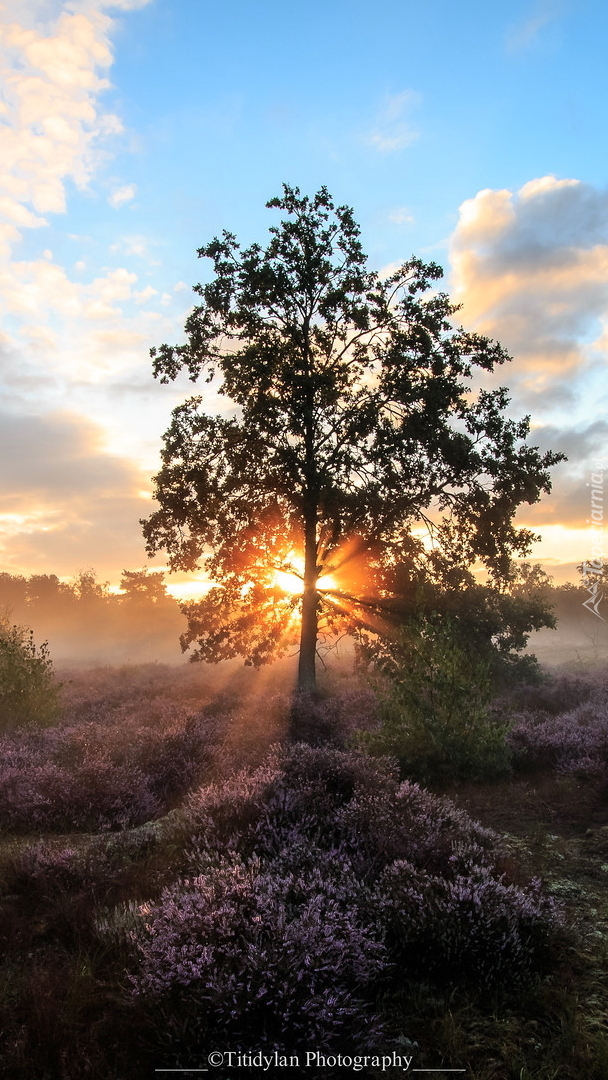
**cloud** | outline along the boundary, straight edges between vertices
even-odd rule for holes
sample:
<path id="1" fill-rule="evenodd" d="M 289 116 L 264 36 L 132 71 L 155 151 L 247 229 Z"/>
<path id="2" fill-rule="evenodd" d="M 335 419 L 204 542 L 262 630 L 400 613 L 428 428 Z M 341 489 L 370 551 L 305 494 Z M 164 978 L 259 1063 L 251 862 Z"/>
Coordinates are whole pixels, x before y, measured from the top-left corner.
<path id="1" fill-rule="evenodd" d="M 388 219 L 391 224 L 400 225 L 413 223 L 415 219 L 407 207 L 400 207 L 389 212 Z"/>
<path id="2" fill-rule="evenodd" d="M 412 144 L 418 137 L 418 133 L 406 118 L 408 112 L 419 103 L 420 97 L 415 91 L 407 90 L 397 94 L 388 96 L 378 115 L 376 123 L 365 139 L 369 144 L 380 153 L 392 153 L 403 149 Z"/>
<path id="3" fill-rule="evenodd" d="M 608 193 L 577 180 L 560 180 L 550 176 L 528 182 L 515 194 L 507 190 L 484 190 L 460 206 L 460 219 L 451 241 L 454 298 L 463 305 L 461 316 L 466 324 L 501 340 L 516 357 L 518 374 L 532 395 L 555 391 L 555 379 L 570 378 L 594 362 L 601 347 L 608 319 Z"/>
<path id="4" fill-rule="evenodd" d="M 149 241 L 145 236 L 137 236 L 124 236 L 120 242 L 112 244 L 109 249 L 112 254 L 116 254 L 120 253 L 129 257 L 135 257 L 144 261 L 150 266 L 159 266 L 160 262 L 151 255 Z"/>
<path id="5" fill-rule="evenodd" d="M 113 15 L 143 6 L 150 0 L 6 0 L 0 7 L 0 212 L 0 380 L 12 411 L 0 417 L 0 557 L 7 569 L 71 574 L 80 566 L 90 566 L 115 579 L 122 566 L 140 565 L 144 557 L 138 518 L 150 511 L 142 495 L 158 457 L 158 440 L 178 391 L 160 392 L 149 377 L 148 345 L 176 335 L 184 312 L 141 311 L 142 303 L 160 302 L 160 291 L 137 276 L 148 272 L 151 263 L 145 237 L 128 237 L 117 248 L 119 265 L 95 267 L 94 239 L 70 231 L 67 237 L 88 249 L 73 254 L 76 281 L 42 241 L 38 258 L 16 259 L 12 249 L 25 230 L 43 230 L 53 215 L 66 212 L 68 188 L 91 186 L 113 139 L 122 129 L 121 121 L 102 107 L 112 60 Z M 135 185 L 116 185 L 109 198 L 116 209 L 135 196 Z M 134 387 L 149 384 L 149 396 L 143 409 Z M 89 265 L 95 268 L 87 282 L 82 273 Z M 113 392 L 120 383 L 128 388 L 119 394 Z M 129 262 L 138 259 L 136 274 Z"/>
<path id="6" fill-rule="evenodd" d="M 131 463 L 105 452 L 102 429 L 80 416 L 59 412 L 46 416 L 5 414 L 0 417 L 0 559 L 11 572 L 52 571 L 61 575 L 69 575 L 82 566 L 94 565 L 102 575 L 115 573 L 117 565 L 140 565 L 145 557 L 138 519 L 150 512 L 150 503 L 146 496 L 149 478 Z"/>
<path id="7" fill-rule="evenodd" d="M 108 201 L 113 208 L 117 209 L 133 199 L 136 193 L 136 187 L 133 183 L 122 187 L 113 192 Z"/>
<path id="8" fill-rule="evenodd" d="M 511 52 L 522 51 L 529 48 L 536 43 L 542 31 L 552 23 L 563 13 L 565 4 L 556 0 L 537 0 L 529 14 L 524 21 L 510 29 L 507 36 L 507 50 Z"/>
<path id="9" fill-rule="evenodd" d="M 45 257 L 41 260 L 14 262 L 7 268 L 0 268 L 0 303 L 6 312 L 29 318 L 43 316 L 50 318 L 58 315 L 66 319 L 88 318 L 95 317 L 101 312 L 111 316 L 120 310 L 110 306 L 113 301 L 130 299 L 133 285 L 137 280 L 137 275 L 121 267 L 114 269 L 86 284 L 73 282 L 68 276 L 64 268 Z"/>
<path id="10" fill-rule="evenodd" d="M 608 421 L 599 419 L 583 425 L 575 425 L 570 428 L 549 424 L 536 427 L 531 431 L 530 442 L 544 452 L 551 450 L 566 454 L 567 460 L 552 469 L 552 492 L 532 507 L 522 507 L 519 516 L 521 520 L 534 521 L 535 527 L 554 526 L 560 525 L 569 529 L 588 529 L 590 514 L 590 501 L 589 480 L 596 460 L 601 459 L 608 446 Z"/>
<path id="11" fill-rule="evenodd" d="M 517 522 L 542 531 L 543 542 L 533 558 L 583 559 L 590 545 L 588 480 L 593 459 L 608 456 L 608 424 L 606 416 L 606 356 L 608 348 L 608 193 L 577 180 L 547 176 L 531 180 L 514 193 L 508 190 L 483 190 L 463 204 L 451 244 L 453 298 L 463 306 L 458 314 L 464 325 L 501 341 L 515 358 L 508 369 L 502 368 L 487 382 L 507 383 L 512 391 L 514 414 L 531 413 L 533 420 L 530 442 L 546 450 L 566 453 L 568 460 L 551 470 L 553 490 L 537 504 L 520 508 Z"/>
<path id="12" fill-rule="evenodd" d="M 65 182 L 70 178 L 80 187 L 86 186 L 97 163 L 95 143 L 100 136 L 121 131 L 121 124 L 117 117 L 100 111 L 97 104 L 98 94 L 109 85 L 101 73 L 110 66 L 112 57 L 107 38 L 109 19 L 93 9 L 86 14 L 62 12 L 52 33 L 45 33 L 13 22 L 2 26 L 0 70 L 3 87 L 4 123 L 0 131 L 0 193 L 17 204 L 30 204 L 40 214 L 65 211 Z"/>
<path id="13" fill-rule="evenodd" d="M 138 304 L 144 303 L 154 296 L 158 295 L 158 290 L 149 285 L 143 289 L 134 293 L 134 296 Z"/>
<path id="14" fill-rule="evenodd" d="M 0 13 L 0 77 L 2 88 L 0 103 L 0 220 L 11 223 L 12 231 L 3 233 L 6 244 L 18 238 L 15 227 L 38 227 L 46 222 L 39 215 L 65 212 L 67 180 L 82 188 L 86 187 L 103 157 L 101 147 L 103 140 L 122 131 L 121 119 L 100 107 L 100 96 L 110 85 L 106 75 L 113 59 L 110 37 L 115 22 L 104 11 L 114 8 L 126 11 L 143 5 L 150 0 L 83 0 L 69 5 L 22 0 L 2 5 Z M 120 203 L 132 197 L 130 188 L 124 187 L 112 196 Z"/>

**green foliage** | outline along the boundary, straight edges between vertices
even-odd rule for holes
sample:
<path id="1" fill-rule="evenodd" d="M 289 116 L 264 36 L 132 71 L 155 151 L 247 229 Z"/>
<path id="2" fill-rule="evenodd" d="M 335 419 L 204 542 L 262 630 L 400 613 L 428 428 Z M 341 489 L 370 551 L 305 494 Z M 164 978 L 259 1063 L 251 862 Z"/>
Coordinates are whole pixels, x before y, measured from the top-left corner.
<path id="1" fill-rule="evenodd" d="M 393 642 L 392 663 L 386 665 L 391 675 L 377 681 L 381 704 L 381 726 L 377 732 L 359 734 L 359 741 L 373 752 L 387 753 L 397 756 L 404 775 L 428 783 L 456 779 L 486 779 L 508 770 L 510 756 L 505 744 L 508 723 L 493 714 L 490 705 L 492 686 L 490 662 L 460 643 L 454 624 L 448 621 L 433 624 L 422 617 L 401 631 Z"/>
<path id="2" fill-rule="evenodd" d="M 22 626 L 11 625 L 7 617 L 0 617 L 0 731 L 8 731 L 24 723 L 33 722 L 43 726 L 53 722 L 58 712 L 58 685 L 55 680 L 47 643 L 36 646 L 32 631 Z"/>
<path id="3" fill-rule="evenodd" d="M 385 623 L 385 632 L 371 636 L 364 631 L 359 633 L 360 654 L 384 673 L 396 678 L 402 665 L 402 644 L 399 631 L 403 629 L 413 635 L 432 636 L 437 629 L 448 624 L 454 641 L 465 643 L 470 654 L 486 664 L 493 691 L 499 692 L 518 683 L 529 683 L 541 677 L 535 656 L 522 654 L 533 631 L 557 625 L 552 610 L 551 580 L 538 565 L 511 564 L 504 583 L 479 582 L 468 568 L 461 565 L 445 551 L 425 551 L 413 544 L 407 559 L 403 555 L 379 577 L 379 587 L 384 596 L 374 607 Z"/>
<path id="4" fill-rule="evenodd" d="M 446 779 L 484 779 L 507 770 L 510 756 L 505 744 L 507 724 L 494 713 L 490 704 L 494 695 L 516 684 L 537 681 L 541 675 L 535 657 L 521 654 L 533 629 L 555 625 L 550 603 L 550 580 L 538 566 L 510 566 L 507 586 L 478 582 L 470 570 L 456 564 L 444 552 L 415 550 L 413 545 L 408 561 L 402 560 L 389 569 L 382 583 L 392 600 L 378 609 L 385 619 L 385 633 L 359 633 L 359 659 L 377 681 L 382 705 L 382 722 L 379 731 L 359 736 L 369 749 L 396 755 L 405 774 L 429 782 Z"/>

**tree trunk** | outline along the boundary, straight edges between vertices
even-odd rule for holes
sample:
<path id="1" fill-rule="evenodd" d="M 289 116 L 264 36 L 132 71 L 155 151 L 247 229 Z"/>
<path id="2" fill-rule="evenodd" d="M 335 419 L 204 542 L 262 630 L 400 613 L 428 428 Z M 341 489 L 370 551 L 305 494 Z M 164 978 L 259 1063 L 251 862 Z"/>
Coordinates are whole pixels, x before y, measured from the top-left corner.
<path id="1" fill-rule="evenodd" d="M 316 586 L 318 573 L 317 559 L 316 516 L 306 523 L 305 536 L 305 556 L 304 581 L 298 679 L 298 691 L 313 692 L 316 688 L 316 655 L 318 615 L 317 611 L 318 599 Z"/>

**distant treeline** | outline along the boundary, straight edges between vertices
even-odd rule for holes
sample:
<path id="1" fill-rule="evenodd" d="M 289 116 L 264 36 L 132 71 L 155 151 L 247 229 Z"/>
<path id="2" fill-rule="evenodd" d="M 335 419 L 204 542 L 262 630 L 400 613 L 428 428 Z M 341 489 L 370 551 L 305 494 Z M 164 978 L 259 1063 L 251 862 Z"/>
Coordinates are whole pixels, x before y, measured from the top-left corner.
<path id="1" fill-rule="evenodd" d="M 33 574 L 28 577 L 0 572 L 0 614 L 7 614 L 12 622 L 33 628 L 37 643 L 47 639 L 54 663 L 90 664 L 158 661 L 168 663 L 180 663 L 187 659 L 181 652 L 179 638 L 186 628 L 186 620 L 177 601 L 166 590 L 164 572 L 146 570 L 124 571 L 120 581 L 120 592 L 111 592 L 108 583 L 98 581 L 94 570 L 83 570 L 69 582 L 63 582 L 54 574 Z M 578 651 L 608 656 L 608 567 L 594 581 L 597 586 L 595 594 L 590 593 L 588 576 L 578 584 L 553 585 L 548 576 L 534 568 L 530 580 L 557 617 L 557 631 L 546 629 L 531 635 L 529 647 L 542 661 L 553 662 L 571 658 Z"/>
<path id="2" fill-rule="evenodd" d="M 32 627 L 37 641 L 48 640 L 51 654 L 55 662 L 96 663 L 144 662 L 148 661 L 181 662 L 183 658 L 178 639 L 185 628 L 185 620 L 175 599 L 167 593 L 163 572 L 144 570 L 123 571 L 120 583 L 121 593 L 111 592 L 107 582 L 98 582 L 94 570 L 83 570 L 69 582 L 63 582 L 54 574 L 33 574 L 28 577 L 0 572 L 0 614 L 6 614 L 12 622 Z"/>

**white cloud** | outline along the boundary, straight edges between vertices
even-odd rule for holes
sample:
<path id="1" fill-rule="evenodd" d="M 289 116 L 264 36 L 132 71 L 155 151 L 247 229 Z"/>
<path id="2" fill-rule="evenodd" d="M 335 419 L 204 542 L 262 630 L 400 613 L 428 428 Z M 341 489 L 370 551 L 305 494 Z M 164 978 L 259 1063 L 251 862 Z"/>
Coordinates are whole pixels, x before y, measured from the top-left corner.
<path id="1" fill-rule="evenodd" d="M 531 441 L 542 448 L 565 452 L 569 460 L 552 470 L 553 493 L 520 515 L 520 523 L 540 528 L 546 544 L 535 553 L 535 559 L 558 553 L 570 560 L 577 544 L 579 562 L 586 551 L 585 527 L 588 510 L 587 471 L 594 456 L 605 454 L 608 444 L 606 362 L 608 355 L 608 193 L 576 180 L 546 176 L 528 181 L 519 191 L 483 190 L 460 207 L 460 218 L 451 243 L 453 299 L 463 305 L 458 315 L 465 326 L 500 340 L 514 357 L 514 362 L 487 381 L 509 385 L 516 414 L 531 413 L 534 420 Z"/>
<path id="2" fill-rule="evenodd" d="M 137 275 L 122 268 L 118 268 L 101 277 L 94 280 L 88 288 L 101 299 L 105 301 L 124 300 L 129 299 L 131 295 L 131 287 L 137 280 Z"/>
<path id="3" fill-rule="evenodd" d="M 378 115 L 375 126 L 367 133 L 366 142 L 380 153 L 392 153 L 403 149 L 410 145 L 418 138 L 418 134 L 407 118 L 407 114 L 420 102 L 420 95 L 413 91 L 407 90 L 400 93 L 388 96 Z"/>
<path id="4" fill-rule="evenodd" d="M 108 201 L 113 208 L 117 209 L 133 199 L 136 193 L 136 187 L 133 183 L 122 187 L 113 192 Z"/>
<path id="5" fill-rule="evenodd" d="M 409 210 L 405 207 L 395 209 L 388 214 L 388 219 L 391 224 L 400 225 L 413 223 L 415 219 Z"/>
<path id="6" fill-rule="evenodd" d="M 563 13 L 564 3 L 557 0 L 536 0 L 526 18 L 519 24 L 511 27 L 507 35 L 507 49 L 512 52 L 524 50 L 536 44 L 541 33 Z"/>
<path id="7" fill-rule="evenodd" d="M 151 266 L 159 266 L 160 262 L 152 257 L 149 247 L 149 241 L 145 236 L 126 236 L 122 238 L 121 242 L 110 245 L 109 249 L 112 254 L 116 254 L 120 253 L 128 257 L 134 256 L 145 261 Z"/>
<path id="8" fill-rule="evenodd" d="M 12 385 L 23 384 L 22 373 L 30 368 L 29 359 L 39 364 L 46 346 L 41 386 L 60 376 L 67 389 L 72 379 L 93 381 L 117 371 L 120 364 L 135 364 L 134 339 L 146 341 L 141 325 L 134 325 L 132 314 L 124 315 L 117 303 L 131 303 L 137 276 L 123 265 L 105 270 L 91 281 L 72 280 L 65 268 L 56 263 L 49 247 L 37 261 L 12 260 L 12 247 L 24 229 L 45 227 L 49 215 L 65 211 L 67 182 L 86 188 L 103 158 L 103 138 L 122 129 L 119 118 L 105 112 L 101 103 L 112 59 L 111 35 L 116 25 L 108 12 L 144 6 L 150 0 L 70 0 L 9 0 L 0 6 L 0 113 L 0 314 L 8 333 L 9 352 L 4 357 L 5 378 Z M 135 195 L 135 185 L 124 185 L 112 193 L 114 205 L 119 206 Z M 125 244 L 123 254 L 146 255 L 144 238 Z M 114 336 L 114 350 L 106 356 L 100 335 L 104 330 Z M 76 272 L 87 269 L 82 257 L 73 265 Z M 22 352 L 25 340 L 33 351 L 30 359 Z M 116 348 L 116 339 L 122 331 L 124 348 Z M 70 233 L 70 237 L 81 242 L 89 238 Z"/>
<path id="9" fill-rule="evenodd" d="M 0 130 L 0 221 L 22 228 L 45 225 L 43 214 L 65 212 L 67 180 L 86 188 L 102 158 L 101 145 L 105 137 L 123 131 L 120 119 L 100 107 L 100 95 L 110 85 L 106 76 L 113 59 L 110 38 L 114 22 L 104 11 L 113 8 L 125 10 L 143 6 L 150 0 L 75 0 L 71 5 L 53 0 L 11 0 L 0 8 L 0 110 L 3 120 Z M 131 187 L 124 187 L 114 194 L 118 205 L 131 197 Z M 6 244 L 18 239 L 18 234 L 5 228 L 1 232 Z"/>
<path id="10" fill-rule="evenodd" d="M 455 299 L 463 304 L 462 318 L 481 331 L 500 338 L 518 358 L 518 372 L 525 375 L 532 392 L 550 388 L 567 372 L 573 372 L 588 364 L 602 344 L 601 331 L 608 317 L 608 194 L 576 180 L 559 180 L 550 176 L 528 182 L 518 192 L 483 190 L 460 207 L 460 220 L 452 238 L 451 250 Z"/>
<path id="11" fill-rule="evenodd" d="M 100 75 L 110 65 L 112 58 L 107 38 L 109 19 L 93 9 L 86 14 L 63 11 L 50 34 L 15 23 L 2 25 L 0 66 L 6 119 L 0 131 L 0 193 L 16 202 L 29 204 L 40 213 L 65 211 L 65 182 L 69 178 L 82 188 L 89 181 L 98 159 L 95 144 L 100 135 L 121 130 L 119 119 L 98 111 L 98 94 L 110 84 Z"/>
<path id="12" fill-rule="evenodd" d="M 158 290 L 149 285 L 143 289 L 134 293 L 134 298 L 138 304 L 145 303 L 146 301 L 154 296 L 158 295 Z"/>

